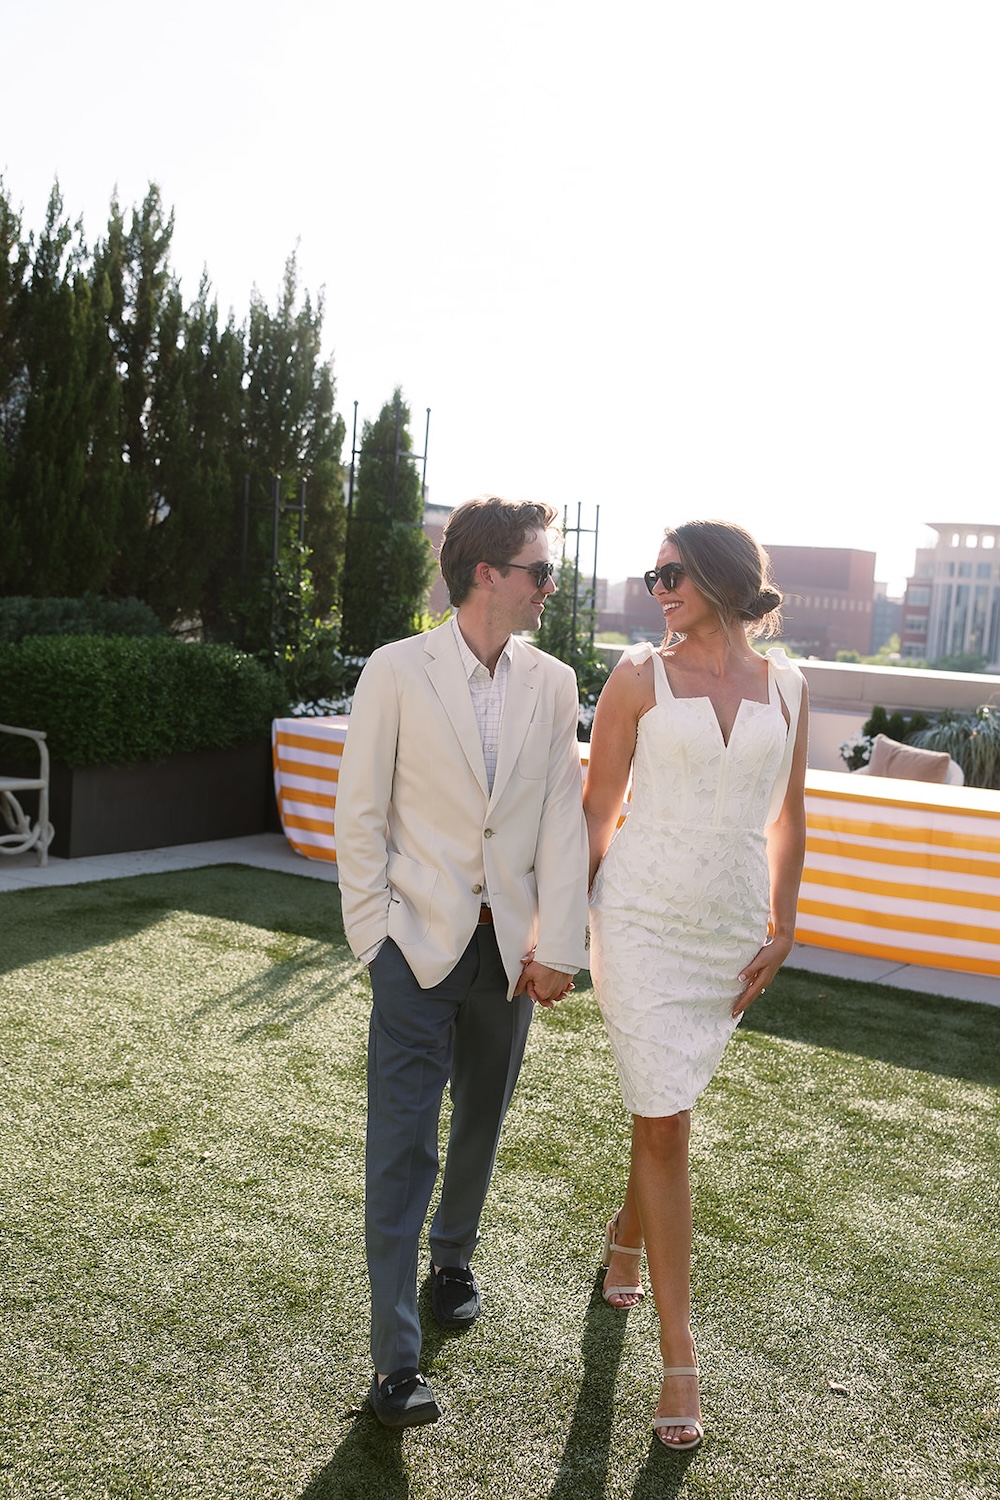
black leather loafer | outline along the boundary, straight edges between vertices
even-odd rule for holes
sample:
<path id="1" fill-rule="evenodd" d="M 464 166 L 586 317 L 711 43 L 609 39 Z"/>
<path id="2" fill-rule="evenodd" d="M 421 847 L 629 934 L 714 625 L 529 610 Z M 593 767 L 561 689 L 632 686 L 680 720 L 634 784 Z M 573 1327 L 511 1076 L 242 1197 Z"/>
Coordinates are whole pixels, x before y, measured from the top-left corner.
<path id="1" fill-rule="evenodd" d="M 468 1327 L 476 1321 L 482 1310 L 482 1302 L 476 1279 L 470 1267 L 444 1267 L 436 1271 L 431 1263 L 431 1299 L 433 1315 L 440 1326 L 452 1329 Z"/>
<path id="2" fill-rule="evenodd" d="M 373 1377 L 368 1400 L 380 1423 L 387 1427 L 401 1427 L 426 1424 L 437 1420 L 441 1414 L 433 1393 L 422 1373 L 411 1367 L 406 1367 L 389 1374 L 380 1386 L 377 1375 Z"/>

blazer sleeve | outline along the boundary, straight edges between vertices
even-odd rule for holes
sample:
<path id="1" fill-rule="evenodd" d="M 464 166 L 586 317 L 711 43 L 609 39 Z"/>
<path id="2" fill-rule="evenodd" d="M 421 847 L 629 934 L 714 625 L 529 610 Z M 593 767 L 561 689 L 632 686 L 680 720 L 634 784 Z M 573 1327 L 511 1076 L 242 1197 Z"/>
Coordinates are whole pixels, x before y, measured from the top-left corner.
<path id="1" fill-rule="evenodd" d="M 387 830 L 399 725 L 399 697 L 392 665 L 386 654 L 376 652 L 365 666 L 357 684 L 339 772 L 335 812 L 335 846 L 346 938 L 356 958 L 387 937 L 389 903 Z"/>
<path id="2" fill-rule="evenodd" d="M 578 739 L 579 697 L 574 673 L 559 663 L 554 698 L 553 728 L 546 787 L 535 856 L 538 909 L 538 934 L 535 953 L 540 962 L 575 970 L 588 966 L 588 843 L 582 803 L 582 776 Z"/>

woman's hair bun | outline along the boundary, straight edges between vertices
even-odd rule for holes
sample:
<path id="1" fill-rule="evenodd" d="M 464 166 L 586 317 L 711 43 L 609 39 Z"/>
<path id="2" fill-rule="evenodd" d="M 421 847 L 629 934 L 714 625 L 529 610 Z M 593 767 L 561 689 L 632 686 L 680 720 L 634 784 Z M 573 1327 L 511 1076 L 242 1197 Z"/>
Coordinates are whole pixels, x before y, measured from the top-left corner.
<path id="1" fill-rule="evenodd" d="M 780 607 L 784 596 L 777 590 L 769 586 L 765 586 L 759 590 L 750 603 L 745 613 L 747 618 L 754 620 L 762 619 Z"/>

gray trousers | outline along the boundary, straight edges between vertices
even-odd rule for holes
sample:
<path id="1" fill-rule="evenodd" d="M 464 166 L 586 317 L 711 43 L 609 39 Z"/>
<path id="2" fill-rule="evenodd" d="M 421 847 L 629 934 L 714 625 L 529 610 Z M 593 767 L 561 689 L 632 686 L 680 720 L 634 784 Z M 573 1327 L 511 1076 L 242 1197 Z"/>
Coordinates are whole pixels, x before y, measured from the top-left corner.
<path id="1" fill-rule="evenodd" d="M 429 1232 L 431 1259 L 439 1266 L 467 1266 L 479 1240 L 479 1223 L 497 1152 L 501 1127 L 522 1061 L 533 1004 L 524 994 L 507 1001 L 508 983 L 491 925 L 479 926 L 452 972 L 437 986 L 421 990 L 397 946 L 387 939 L 370 967 L 373 996 L 368 1058 L 368 1117 L 366 1147 L 366 1250 L 372 1302 L 371 1352 L 376 1371 L 385 1374 L 419 1363 L 421 1335 L 417 1304 L 417 1264 L 420 1238 L 438 1170 L 438 1127 L 443 1092 L 450 1079 L 453 1108 L 441 1195 Z"/>

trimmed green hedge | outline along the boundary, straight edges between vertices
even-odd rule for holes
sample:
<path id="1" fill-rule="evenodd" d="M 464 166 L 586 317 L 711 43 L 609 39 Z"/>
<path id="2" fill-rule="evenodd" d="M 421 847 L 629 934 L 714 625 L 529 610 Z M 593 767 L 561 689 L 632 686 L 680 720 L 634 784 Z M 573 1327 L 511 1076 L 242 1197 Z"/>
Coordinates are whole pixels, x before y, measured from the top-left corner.
<path id="1" fill-rule="evenodd" d="M 51 759 L 73 766 L 154 762 L 174 753 L 227 748 L 269 735 L 271 719 L 287 711 L 287 699 L 280 678 L 253 658 L 223 645 L 181 642 L 165 637 L 128 638 L 71 635 L 30 637 L 18 644 L 0 643 L 0 722 L 46 731 Z M 25 754 L 24 741 L 9 739 L 2 748 L 5 759 Z"/>
<path id="2" fill-rule="evenodd" d="M 122 601 L 110 601 L 92 595 L 81 598 L 37 598 L 26 596 L 0 596 L 0 641 L 18 642 L 32 635 L 88 635 L 142 637 L 164 635 L 164 629 L 152 609 L 147 604 L 133 598 Z"/>

